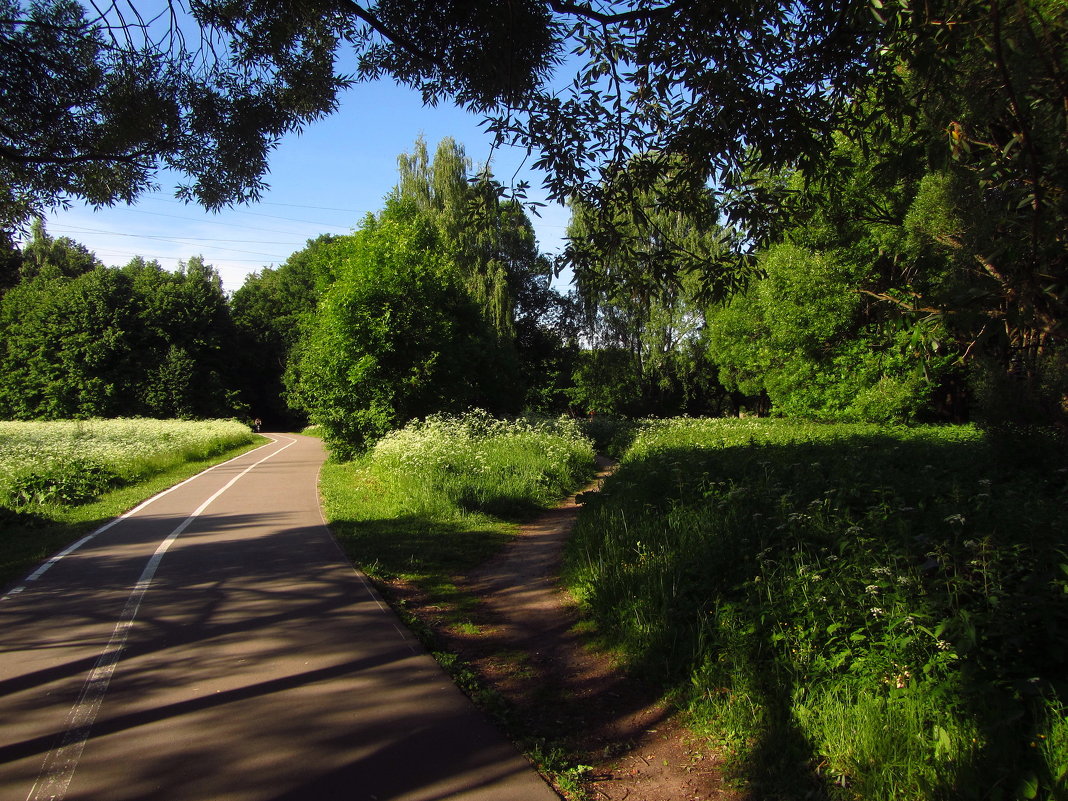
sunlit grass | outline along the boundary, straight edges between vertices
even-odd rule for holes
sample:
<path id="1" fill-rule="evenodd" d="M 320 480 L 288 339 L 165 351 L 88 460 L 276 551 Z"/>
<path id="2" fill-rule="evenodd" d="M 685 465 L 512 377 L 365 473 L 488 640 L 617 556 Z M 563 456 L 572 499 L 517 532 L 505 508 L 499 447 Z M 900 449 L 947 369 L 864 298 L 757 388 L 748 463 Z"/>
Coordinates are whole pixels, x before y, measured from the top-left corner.
<path id="1" fill-rule="evenodd" d="M 387 435 L 367 454 L 352 462 L 326 464 L 320 477 L 325 513 L 353 560 L 372 575 L 438 584 L 482 562 L 513 535 L 517 524 L 556 502 L 592 474 L 594 459 L 592 446 L 573 422 L 550 420 L 499 421 L 479 411 L 458 417 L 433 417 Z"/>

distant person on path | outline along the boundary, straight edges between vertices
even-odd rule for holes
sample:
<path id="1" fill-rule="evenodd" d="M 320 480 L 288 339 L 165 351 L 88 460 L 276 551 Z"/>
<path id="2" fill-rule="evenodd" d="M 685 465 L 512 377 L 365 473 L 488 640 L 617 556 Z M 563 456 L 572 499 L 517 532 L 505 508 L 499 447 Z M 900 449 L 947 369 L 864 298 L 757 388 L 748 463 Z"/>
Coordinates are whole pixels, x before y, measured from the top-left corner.
<path id="1" fill-rule="evenodd" d="M 262 422 L 260 418 L 255 418 L 253 421 L 253 430 L 257 433 L 261 432 Z"/>

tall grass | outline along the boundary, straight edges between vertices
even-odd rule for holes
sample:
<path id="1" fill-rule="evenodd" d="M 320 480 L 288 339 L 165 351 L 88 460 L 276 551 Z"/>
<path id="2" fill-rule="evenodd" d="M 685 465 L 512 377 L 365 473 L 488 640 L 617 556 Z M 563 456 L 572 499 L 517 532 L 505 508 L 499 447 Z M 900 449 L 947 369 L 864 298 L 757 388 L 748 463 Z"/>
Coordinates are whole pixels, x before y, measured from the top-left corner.
<path id="1" fill-rule="evenodd" d="M 380 439 L 367 454 L 351 462 L 325 465 L 321 480 L 326 515 L 355 562 L 374 575 L 412 578 L 436 576 L 438 581 L 476 565 L 514 533 L 514 524 L 553 504 L 592 473 L 594 460 L 593 447 L 574 421 L 530 419 L 505 421 L 477 411 L 460 416 L 436 416 L 412 423 Z"/>
<path id="2" fill-rule="evenodd" d="M 252 432 L 243 424 L 230 420 L 195 421 L 134 419 L 22 422 L 0 421 L 0 505 L 11 508 L 77 504 L 90 500 L 109 488 L 137 482 L 182 463 L 207 459 L 253 441 Z"/>
<path id="3" fill-rule="evenodd" d="M 990 437 L 972 428 L 885 429 L 871 426 L 831 426 L 776 420 L 680 420 L 648 425 L 639 433 L 615 476 L 587 504 L 569 550 L 568 583 L 635 666 L 661 678 L 690 710 L 696 726 L 728 743 L 763 798 L 841 797 L 866 799 L 1068 798 L 1065 699 L 1068 694 L 1068 549 L 1065 521 L 1068 468 L 1063 442 L 1049 436 Z"/>

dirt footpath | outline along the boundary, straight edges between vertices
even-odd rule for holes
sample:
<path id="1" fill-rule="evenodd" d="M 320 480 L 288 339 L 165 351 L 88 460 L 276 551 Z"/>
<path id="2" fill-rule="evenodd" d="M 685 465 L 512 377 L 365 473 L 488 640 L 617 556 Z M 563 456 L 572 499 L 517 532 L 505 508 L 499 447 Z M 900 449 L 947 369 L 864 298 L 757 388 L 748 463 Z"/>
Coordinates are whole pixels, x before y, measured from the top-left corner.
<path id="1" fill-rule="evenodd" d="M 624 675 L 610 656 L 587 648 L 574 628 L 578 618 L 573 601 L 557 584 L 563 548 L 575 522 L 579 508 L 574 497 L 522 529 L 517 539 L 488 564 L 459 584 L 481 600 L 475 613 L 476 633 L 445 629 L 446 643 L 476 669 L 483 681 L 505 697 L 529 734 L 565 744 L 568 751 L 590 768 L 586 788 L 588 797 L 613 801 L 693 801 L 740 798 L 740 794 L 724 783 L 718 759 L 708 746 L 691 737 L 651 689 Z M 597 480 L 583 491 L 596 490 L 612 469 L 605 462 Z"/>

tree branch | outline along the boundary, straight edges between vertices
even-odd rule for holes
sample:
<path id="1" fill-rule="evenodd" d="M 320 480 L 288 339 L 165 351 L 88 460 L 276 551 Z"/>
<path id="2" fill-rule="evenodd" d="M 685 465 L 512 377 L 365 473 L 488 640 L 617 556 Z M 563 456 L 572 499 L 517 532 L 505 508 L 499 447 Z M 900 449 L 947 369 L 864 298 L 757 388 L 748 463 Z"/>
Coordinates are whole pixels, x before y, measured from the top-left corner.
<path id="1" fill-rule="evenodd" d="M 945 311 L 937 308 L 914 305 L 886 293 L 878 293 L 864 289 L 859 289 L 858 292 L 882 301 L 891 303 L 906 311 L 915 312 L 922 312 L 932 316 L 939 316 L 945 314 Z M 909 293 L 918 299 L 920 296 L 916 293 Z"/>
<path id="2" fill-rule="evenodd" d="M 339 5 L 342 10 L 346 10 L 361 20 L 376 32 L 394 44 L 406 50 L 414 56 L 432 65 L 442 72 L 446 72 L 446 65 L 437 57 L 429 53 L 406 35 L 382 23 L 376 16 L 353 0 L 339 0 Z"/>
<path id="3" fill-rule="evenodd" d="M 74 164 L 94 162 L 115 162 L 123 164 L 137 164 L 140 160 L 152 155 L 152 151 L 148 150 L 138 151 L 131 153 L 113 153 L 89 152 L 73 156 L 60 156 L 54 155 L 40 156 L 25 154 L 12 147 L 0 144 L 0 160 L 29 165 L 62 164 Z"/>
<path id="4" fill-rule="evenodd" d="M 597 11 L 585 4 L 572 2 L 565 0 L 549 0 L 549 6 L 555 13 L 577 16 L 597 22 L 603 25 L 614 24 L 646 20 L 672 14 L 688 4 L 678 0 L 660 8 L 638 9 L 626 12 L 612 13 L 606 13 Z"/>

